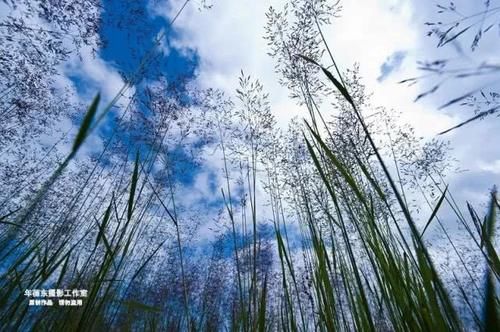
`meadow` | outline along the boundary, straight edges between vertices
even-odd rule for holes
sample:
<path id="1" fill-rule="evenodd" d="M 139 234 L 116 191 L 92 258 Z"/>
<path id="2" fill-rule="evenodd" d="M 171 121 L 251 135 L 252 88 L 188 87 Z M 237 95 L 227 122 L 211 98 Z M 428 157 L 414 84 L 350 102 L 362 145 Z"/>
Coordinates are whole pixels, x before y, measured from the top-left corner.
<path id="1" fill-rule="evenodd" d="M 450 171 L 445 142 L 440 137 L 426 142 L 414 136 L 410 127 L 400 126 L 392 112 L 372 108 L 356 67 L 341 69 L 321 29 L 329 23 L 331 7 L 306 0 L 290 10 L 294 20 L 286 22 L 286 14 L 269 10 L 266 37 L 279 74 L 294 100 L 302 107 L 304 116 L 281 128 L 276 124 L 264 85 L 242 72 L 232 97 L 214 89 L 189 90 L 177 82 L 159 81 L 141 90 L 138 84 L 148 65 L 153 67 L 160 37 L 113 99 L 104 100 L 98 92 L 88 106 L 78 108 L 76 135 L 65 138 L 67 149 L 43 149 L 42 158 L 24 173 L 14 173 L 25 167 L 26 155 L 20 158 L 0 143 L 1 152 L 12 157 L 8 174 L 1 175 L 5 192 L 0 197 L 0 331 L 474 331 L 498 331 L 500 263 L 495 242 L 499 204 L 493 182 L 486 210 L 456 200 L 446 183 L 446 173 Z M 213 204 L 189 211 L 183 204 L 190 167 L 202 167 L 209 155 L 215 155 L 217 170 Z M 82 306 L 31 306 L 26 290 L 85 289 Z M 215 210 L 219 231 L 207 241 L 196 241 L 202 218 Z M 444 243 L 451 258 L 445 268 L 434 263 L 439 253 L 431 250 L 437 236 Z M 89 157 L 84 154 L 93 136 L 102 137 L 102 149 Z M 2 108 L 10 102 L 8 86 L 1 92 Z M 450 105 L 462 100 L 450 96 Z M 111 128 L 104 135 L 99 130 L 104 126 Z M 135 86 L 132 97 L 125 96 Z"/>

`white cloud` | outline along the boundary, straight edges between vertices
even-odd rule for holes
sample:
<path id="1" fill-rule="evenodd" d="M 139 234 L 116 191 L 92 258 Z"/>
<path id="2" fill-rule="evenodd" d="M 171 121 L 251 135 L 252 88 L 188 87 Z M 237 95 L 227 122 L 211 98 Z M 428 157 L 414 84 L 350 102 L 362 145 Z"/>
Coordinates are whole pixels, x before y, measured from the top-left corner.
<path id="1" fill-rule="evenodd" d="M 72 77 L 78 77 L 85 89 L 85 90 L 92 95 L 84 97 L 93 97 L 99 90 L 104 101 L 108 101 L 115 97 L 120 90 L 124 85 L 124 81 L 114 66 L 100 58 L 98 54 L 95 57 L 90 48 L 82 48 L 80 57 L 74 53 L 70 60 L 64 64 L 63 71 L 64 74 Z M 128 90 L 124 97 L 129 97 L 134 93 Z M 122 98 L 125 100 L 128 98 Z"/>
<path id="2" fill-rule="evenodd" d="M 414 103 L 415 97 L 430 86 L 418 84 L 410 87 L 396 83 L 403 79 L 418 75 L 416 61 L 440 55 L 456 56 L 454 48 L 435 50 L 436 42 L 425 36 L 426 28 L 423 24 L 428 19 L 434 9 L 431 4 L 423 6 L 408 0 L 355 0 L 342 2 L 341 17 L 333 20 L 332 25 L 324 32 L 341 68 L 348 68 L 355 62 L 360 63 L 360 71 L 368 91 L 373 92 L 372 104 L 403 111 L 402 119 L 415 127 L 417 136 L 433 137 L 438 133 L 460 122 L 464 118 L 463 111 L 437 111 L 438 106 L 444 102 L 432 96 Z M 235 90 L 240 69 L 262 81 L 266 90 L 270 93 L 273 112 L 282 126 L 294 115 L 306 115 L 288 97 L 288 91 L 277 84 L 277 76 L 273 71 L 274 62 L 267 54 L 266 42 L 263 38 L 266 20 L 265 13 L 270 5 L 281 9 L 283 1 L 220 0 L 215 2 L 212 10 L 200 12 L 190 5 L 174 25 L 179 37 L 171 44 L 176 48 L 196 50 L 200 58 L 198 73 L 198 82 L 201 87 L 218 87 L 230 94 Z M 452 141 L 453 154 L 469 172 L 450 175 L 451 188 L 462 200 L 473 186 L 475 191 L 487 191 L 488 186 L 477 187 L 477 178 L 488 175 L 489 184 L 500 183 L 499 173 L 490 172 L 480 166 L 482 161 L 498 155 L 489 142 L 500 139 L 494 124 L 481 122 L 445 136 Z M 394 72 L 385 80 L 378 82 L 381 66 L 391 54 L 402 51 L 408 53 L 400 69 Z M 444 87 L 442 94 L 458 93 L 467 89 L 475 83 L 471 80 Z M 175 13 L 184 1 L 179 0 L 170 2 L 170 7 L 158 10 L 170 18 Z M 491 59 L 491 46 L 485 46 L 485 52 Z"/>
<path id="3" fill-rule="evenodd" d="M 413 19 L 413 9 L 409 1 L 356 0 L 358 1 L 343 1 L 341 17 L 333 20 L 332 25 L 326 29 L 325 34 L 341 68 L 348 68 L 355 62 L 360 63 L 360 70 L 369 91 L 374 92 L 374 104 L 404 110 L 408 121 L 417 127 L 417 133 L 425 135 L 434 134 L 447 128 L 454 122 L 452 117 L 435 113 L 425 104 L 414 104 L 412 101 L 417 94 L 416 90 L 395 83 L 394 77 L 381 83 L 377 82 L 380 72 L 380 67 L 392 53 L 409 50 L 410 54 L 403 64 L 405 68 L 396 74 L 404 78 L 415 74 L 416 49 L 420 31 Z M 263 37 L 266 20 L 265 14 L 270 5 L 279 9 L 283 6 L 283 1 L 235 1 L 223 0 L 215 2 L 213 9 L 202 12 L 197 11 L 195 6 L 188 6 L 174 25 L 180 37 L 172 42 L 173 47 L 196 50 L 200 58 L 198 82 L 203 87 L 216 87 L 232 94 L 237 86 L 237 80 L 240 69 L 262 81 L 266 90 L 270 92 L 275 115 L 282 124 L 295 115 L 306 115 L 288 97 L 288 91 L 277 83 L 279 77 L 274 72 L 274 60 L 265 53 L 269 50 Z M 183 1 L 173 1 L 167 9 L 163 8 L 163 13 L 171 18 L 175 14 Z"/>
<path id="4" fill-rule="evenodd" d="M 270 92 L 271 101 L 273 105 L 278 105 L 279 111 L 275 109 L 274 115 L 284 124 L 290 117 L 302 113 L 294 104 L 288 100 L 288 91 L 277 83 L 278 77 L 274 72 L 274 61 L 266 53 L 267 47 L 264 38 L 264 27 L 266 20 L 265 14 L 270 5 L 280 7 L 280 1 L 254 1 L 250 0 L 234 1 L 224 0 L 215 2 L 212 9 L 200 12 L 195 5 L 188 5 L 185 10 L 175 23 L 175 29 L 179 33 L 179 37 L 172 41 L 172 46 L 184 51 L 197 50 L 200 62 L 197 70 L 198 82 L 201 87 L 213 87 L 223 89 L 226 93 L 233 94 L 238 85 L 238 77 L 241 69 L 247 74 L 259 79 L 264 85 L 266 91 Z M 184 1 L 170 1 L 168 6 L 157 10 L 170 18 L 174 16 Z"/>
<path id="5" fill-rule="evenodd" d="M 481 161 L 478 166 L 482 170 L 496 174 L 500 174 L 500 158 L 489 163 L 487 162 Z"/>

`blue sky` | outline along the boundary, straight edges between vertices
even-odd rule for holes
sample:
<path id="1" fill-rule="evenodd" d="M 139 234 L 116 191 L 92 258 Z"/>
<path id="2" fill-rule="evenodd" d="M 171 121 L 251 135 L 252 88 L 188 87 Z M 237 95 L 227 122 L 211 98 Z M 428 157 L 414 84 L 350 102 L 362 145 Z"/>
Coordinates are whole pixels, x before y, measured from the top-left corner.
<path id="1" fill-rule="evenodd" d="M 380 71 L 380 75 L 377 80 L 381 82 L 382 81 L 390 76 L 394 71 L 398 71 L 400 68 L 406 56 L 406 52 L 404 51 L 397 51 L 388 57 L 386 61 L 381 65 Z"/>
<path id="2" fill-rule="evenodd" d="M 439 107 L 448 95 L 457 94 L 478 82 L 473 80 L 451 82 L 443 88 L 441 92 L 417 103 L 413 102 L 418 94 L 432 86 L 432 82 L 423 82 L 412 87 L 398 84 L 400 80 L 422 74 L 417 69 L 417 62 L 430 59 L 457 58 L 457 45 L 436 49 L 437 40 L 427 36 L 427 21 L 448 19 L 437 14 L 435 2 L 420 4 L 407 0 L 358 0 L 342 2 L 343 9 L 339 18 L 334 20 L 330 28 L 325 32 L 341 68 L 350 68 L 354 62 L 360 63 L 360 71 L 368 90 L 374 93 L 373 104 L 401 110 L 404 114 L 404 119 L 415 127 L 419 136 L 432 137 L 467 116 L 458 109 L 439 111 Z M 176 24 L 177 33 L 171 44 L 178 49 L 194 51 L 199 55 L 197 82 L 201 87 L 214 86 L 232 94 L 240 68 L 260 79 L 271 96 L 273 113 L 283 125 L 292 115 L 302 116 L 304 112 L 288 99 L 288 92 L 276 83 L 277 77 L 273 72 L 274 61 L 267 54 L 266 40 L 261 39 L 264 33 L 265 13 L 270 5 L 279 9 L 283 4 L 281 0 L 257 2 L 246 0 L 237 1 L 214 1 L 214 6 L 210 11 L 199 12 L 195 6 L 189 7 Z M 457 143 L 455 147 L 457 155 L 476 156 L 477 160 L 486 159 L 498 159 L 498 153 L 487 154 L 465 145 L 462 140 L 465 136 L 470 141 L 474 141 L 482 148 L 486 148 L 480 142 L 481 136 L 477 130 L 493 134 L 494 129 L 484 123 L 473 125 L 462 132 L 446 136 Z M 497 33 L 491 33 L 473 55 L 479 59 L 498 60 L 495 44 Z M 171 17 L 182 1 L 173 1 L 161 11 L 166 17 Z M 468 1 L 456 1 L 457 5 L 466 13 L 478 10 Z M 473 32 L 465 37 L 463 49 L 467 49 L 467 44 L 473 36 Z M 468 164 L 469 169 L 479 168 Z"/>
<path id="3" fill-rule="evenodd" d="M 126 75 L 132 75 L 137 69 L 144 55 L 153 48 L 155 40 L 160 32 L 166 30 L 164 41 L 166 50 L 168 48 L 168 54 L 164 54 L 164 49 L 157 49 L 157 61 L 150 65 L 143 76 L 145 80 L 156 80 L 159 74 L 165 75 L 170 80 L 176 80 L 180 75 L 188 78 L 193 76 L 197 65 L 196 53 L 188 55 L 179 53 L 177 49 L 170 47 L 169 41 L 175 37 L 175 29 L 166 29 L 169 22 L 166 17 L 158 16 L 153 13 L 150 8 L 149 0 L 126 1 L 110 0 L 103 2 L 103 23 L 101 34 L 101 38 L 105 41 L 106 45 L 100 54 L 102 59 L 114 65 L 118 70 Z"/>
<path id="4" fill-rule="evenodd" d="M 464 82 L 448 83 L 437 93 L 416 103 L 414 97 L 431 86 L 428 81 L 409 87 L 396 83 L 403 79 L 419 75 L 416 62 L 427 59 L 458 58 L 458 49 L 467 49 L 467 45 L 451 44 L 440 49 L 436 48 L 437 40 L 426 36 L 428 28 L 423 24 L 427 21 L 445 19 L 438 15 L 433 3 L 419 4 L 409 0 L 358 0 L 342 2 L 343 12 L 325 32 L 341 68 L 348 68 L 359 62 L 361 74 L 368 90 L 373 93 L 372 104 L 402 111 L 402 119 L 414 126 L 418 135 L 429 138 L 459 122 L 468 115 L 459 109 L 437 110 L 447 95 L 461 93 L 478 82 L 474 78 Z M 278 77 L 274 72 L 274 62 L 267 54 L 266 42 L 263 38 L 266 12 L 270 5 L 281 9 L 283 1 L 219 0 L 213 2 L 213 9 L 200 11 L 197 1 L 191 1 L 168 34 L 161 48 L 163 53 L 146 74 L 147 81 L 154 81 L 160 72 L 171 80 L 181 74 L 192 78 L 199 88 L 215 87 L 232 96 L 237 83 L 238 74 L 241 69 L 262 81 L 265 88 L 270 94 L 272 110 L 280 125 L 284 127 L 292 116 L 304 117 L 304 111 L 288 98 L 288 91 L 277 84 Z M 104 22 L 102 38 L 109 43 L 100 53 L 101 69 L 114 74 L 122 72 L 129 76 L 137 66 L 142 56 L 152 45 L 155 38 L 167 25 L 183 4 L 183 0 L 156 1 L 146 0 L 126 2 L 111 0 L 105 2 L 103 13 Z M 493 183 L 500 183 L 500 153 L 490 142 L 500 140 L 500 134 L 494 121 L 483 121 L 446 136 L 452 142 L 453 154 L 466 172 L 449 175 L 450 187 L 457 200 L 484 201 Z M 178 178 L 185 188 L 181 189 L 181 196 L 216 207 L 221 200 L 206 200 L 206 196 L 218 195 L 222 182 L 218 176 L 221 164 L 217 157 L 208 157 L 202 167 L 192 164 L 193 171 L 184 174 Z M 499 61 L 492 39 L 486 39 L 475 53 L 477 57 Z M 78 87 L 89 79 L 88 70 L 68 74 Z M 468 1 L 456 1 L 465 12 L 475 10 Z M 112 24 L 126 25 L 128 29 L 115 29 Z M 101 88 L 111 84 L 102 78 Z"/>
<path id="5" fill-rule="evenodd" d="M 193 78 L 197 67 L 197 58 L 195 52 L 181 54 L 176 48 L 170 47 L 170 42 L 175 36 L 175 29 L 168 29 L 169 22 L 168 18 L 156 15 L 151 11 L 150 0 L 130 1 L 126 2 L 115 0 L 103 1 L 102 15 L 101 39 L 105 45 L 99 52 L 99 58 L 105 63 L 107 67 L 125 77 L 132 77 L 136 72 L 146 54 L 154 49 L 154 58 L 146 65 L 140 81 L 135 83 L 135 91 L 140 94 L 146 85 L 157 80 L 161 77 L 165 78 L 167 82 L 179 81 L 183 79 L 189 80 Z M 178 146 L 171 151 L 171 157 L 175 159 L 174 172 L 178 181 L 185 186 L 191 186 L 200 166 L 189 154 L 189 152 Z M 73 83 L 78 93 L 82 95 L 90 95 L 95 94 L 95 90 L 100 88 L 99 85 L 89 84 L 89 77 L 85 72 L 73 74 L 70 72 L 68 76 Z M 104 140 L 114 134 L 119 114 L 116 110 L 107 116 L 105 122 L 100 125 L 100 132 Z M 117 131 L 120 141 L 132 142 L 127 132 Z M 161 41 L 161 47 L 155 45 L 159 34 L 164 32 L 164 37 Z M 143 156 L 147 155 L 147 150 L 140 148 Z"/>

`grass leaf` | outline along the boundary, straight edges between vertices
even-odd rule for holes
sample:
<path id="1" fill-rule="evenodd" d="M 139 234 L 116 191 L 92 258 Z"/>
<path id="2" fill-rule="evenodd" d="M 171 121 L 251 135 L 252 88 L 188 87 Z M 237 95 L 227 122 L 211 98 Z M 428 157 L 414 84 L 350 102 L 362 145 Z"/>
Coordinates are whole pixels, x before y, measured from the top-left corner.
<path id="1" fill-rule="evenodd" d="M 79 149 L 87 136 L 93 120 L 97 111 L 98 106 L 100 99 L 100 94 L 97 94 L 93 100 L 86 114 L 83 119 L 78 133 L 75 139 L 72 150 L 73 155 Z"/>

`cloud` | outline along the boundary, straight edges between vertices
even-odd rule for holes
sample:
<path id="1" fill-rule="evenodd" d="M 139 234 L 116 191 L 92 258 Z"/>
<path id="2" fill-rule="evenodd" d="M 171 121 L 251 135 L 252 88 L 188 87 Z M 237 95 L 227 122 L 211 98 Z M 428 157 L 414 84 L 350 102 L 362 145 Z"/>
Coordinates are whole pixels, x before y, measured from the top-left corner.
<path id="1" fill-rule="evenodd" d="M 483 161 L 479 163 L 478 167 L 482 170 L 496 174 L 500 174 L 500 159 L 498 159 L 491 162 L 487 162 Z"/>
<path id="2" fill-rule="evenodd" d="M 438 110 L 445 97 L 459 94 L 477 84 L 478 80 L 471 77 L 465 81 L 452 81 L 441 87 L 438 92 L 415 103 L 415 97 L 437 81 L 423 81 L 410 87 L 396 83 L 404 79 L 421 75 L 417 68 L 417 61 L 444 58 L 457 58 L 455 46 L 436 49 L 436 41 L 427 37 L 425 22 L 436 18 L 434 6 L 420 6 L 409 0 L 357 0 L 341 2 L 343 9 L 340 17 L 333 20 L 331 26 L 323 31 L 341 69 L 349 68 L 356 62 L 360 64 L 360 74 L 368 92 L 373 92 L 372 105 L 402 111 L 401 121 L 411 124 L 415 129 L 416 135 L 429 139 L 460 122 L 470 114 L 461 109 Z M 270 5 L 280 10 L 284 1 L 219 0 L 211 10 L 199 12 L 195 6 L 188 6 L 175 25 L 175 36 L 170 45 L 187 53 L 196 52 L 199 57 L 199 65 L 197 69 L 197 83 L 201 88 L 211 87 L 220 88 L 231 96 L 237 86 L 237 79 L 240 69 L 260 80 L 270 94 L 272 110 L 280 125 L 284 126 L 292 116 L 306 117 L 306 112 L 288 98 L 288 91 L 277 83 L 278 78 L 274 71 L 274 60 L 266 54 L 268 50 L 263 36 L 266 19 L 265 13 Z M 493 121 L 480 121 L 440 138 L 451 141 L 452 155 L 467 172 L 451 173 L 447 178 L 452 193 L 458 204 L 462 204 L 467 200 L 473 200 L 480 204 L 486 200 L 488 191 L 493 184 L 500 184 L 500 173 L 496 172 L 499 153 L 491 142 L 500 141 L 499 125 Z M 154 12 L 172 18 L 184 1 L 177 0 L 168 2 Z M 478 55 L 492 61 L 498 58 L 491 43 L 485 44 L 483 49 L 477 49 Z M 442 213 L 453 223 L 452 213 Z"/>
<path id="3" fill-rule="evenodd" d="M 288 91 L 278 84 L 278 77 L 274 72 L 274 60 L 266 54 L 267 48 L 266 42 L 263 38 L 265 32 L 264 27 L 266 20 L 265 14 L 270 5 L 280 7 L 282 1 L 253 1 L 247 0 L 237 1 L 224 0 L 214 2 L 212 9 L 201 11 L 193 4 L 188 5 L 174 25 L 175 35 L 171 41 L 171 46 L 176 48 L 188 55 L 195 51 L 199 57 L 197 72 L 197 84 L 203 88 L 211 87 L 221 89 L 232 96 L 238 85 L 238 76 L 241 70 L 262 82 L 266 91 L 270 92 L 271 104 L 279 105 L 280 111 L 274 114 L 284 125 L 291 116 L 303 114 L 301 110 L 288 98 Z M 161 7 L 154 10 L 157 15 L 163 15 L 170 19 L 175 15 L 185 1 L 176 0 L 163 3 Z"/>
<path id="4" fill-rule="evenodd" d="M 64 75 L 70 78 L 76 88 L 85 99 L 92 98 L 98 92 L 100 92 L 104 101 L 112 99 L 120 90 L 125 84 L 117 69 L 113 64 L 105 61 L 99 57 L 99 53 L 95 56 L 90 48 L 83 48 L 80 55 L 73 54 L 70 60 L 64 64 L 62 70 Z"/>
<path id="5" fill-rule="evenodd" d="M 416 62 L 420 31 L 414 19 L 414 9 L 410 1 L 399 0 L 393 1 L 357 0 L 342 3 L 341 17 L 333 20 L 331 25 L 324 32 L 338 62 L 343 69 L 349 68 L 356 62 L 360 63 L 361 75 L 368 91 L 374 93 L 374 105 L 381 105 L 389 108 L 404 109 L 408 118 L 416 127 L 418 134 L 429 135 L 436 134 L 454 121 L 453 116 L 432 112 L 426 104 L 413 104 L 412 100 L 418 95 L 416 88 L 410 89 L 397 84 L 392 80 L 378 81 L 381 66 L 387 62 L 387 53 L 394 56 L 392 75 L 394 79 L 401 79 L 416 75 L 416 69 L 410 64 Z M 279 77 L 274 71 L 275 62 L 268 54 L 267 42 L 263 38 L 265 32 L 266 12 L 270 6 L 281 9 L 284 1 L 237 1 L 222 0 L 215 2 L 211 10 L 201 12 L 194 6 L 188 6 L 175 24 L 175 37 L 170 46 L 189 52 L 196 51 L 199 57 L 199 65 L 197 69 L 197 82 L 200 87 L 212 87 L 219 88 L 232 95 L 237 86 L 238 73 L 241 69 L 263 82 L 266 91 L 270 93 L 274 114 L 282 126 L 291 118 L 297 116 L 302 117 L 306 116 L 306 111 L 296 106 L 295 102 L 289 99 L 287 89 L 278 84 Z M 164 3 L 162 7 L 155 9 L 155 13 L 172 18 L 184 1 L 178 0 Z M 407 68 L 397 71 L 396 65 L 402 54 L 405 49 Z"/>

